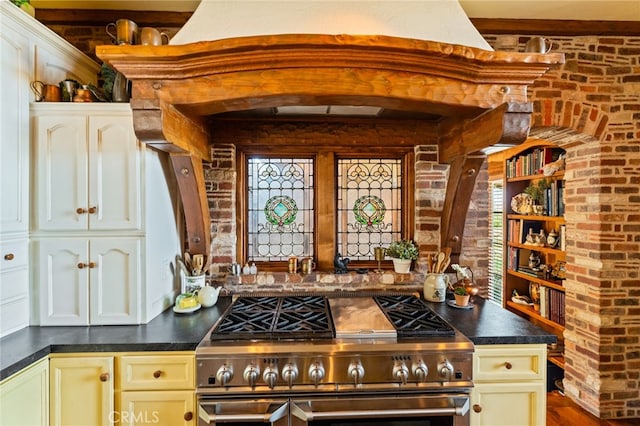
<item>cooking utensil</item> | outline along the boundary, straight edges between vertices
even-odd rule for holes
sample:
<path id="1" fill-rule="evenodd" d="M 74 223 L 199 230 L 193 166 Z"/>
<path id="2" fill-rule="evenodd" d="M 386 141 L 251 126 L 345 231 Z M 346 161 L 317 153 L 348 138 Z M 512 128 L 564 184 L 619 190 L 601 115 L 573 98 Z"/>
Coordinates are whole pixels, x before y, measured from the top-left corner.
<path id="1" fill-rule="evenodd" d="M 194 271 L 194 275 L 200 275 L 202 272 L 204 264 L 204 256 L 201 254 L 195 254 L 192 258 L 192 266 Z"/>
<path id="2" fill-rule="evenodd" d="M 185 252 L 183 256 L 184 263 L 185 265 L 189 271 L 192 271 L 193 267 L 192 260 L 191 256 L 189 252 Z"/>
<path id="3" fill-rule="evenodd" d="M 441 273 L 441 269 L 445 259 L 445 253 L 443 252 L 439 252 L 437 256 L 436 262 L 435 269 L 434 269 L 436 273 Z"/>

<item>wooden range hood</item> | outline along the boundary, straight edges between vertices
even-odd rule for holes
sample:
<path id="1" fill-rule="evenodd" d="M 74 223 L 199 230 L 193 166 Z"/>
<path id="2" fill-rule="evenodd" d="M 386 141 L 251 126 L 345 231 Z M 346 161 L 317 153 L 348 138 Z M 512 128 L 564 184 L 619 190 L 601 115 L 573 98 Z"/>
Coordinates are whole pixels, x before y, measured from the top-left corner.
<path id="1" fill-rule="evenodd" d="M 211 161 L 210 145 L 217 143 L 209 137 L 206 120 L 214 114 L 296 105 L 364 105 L 433 116 L 432 124 L 439 148 L 439 162 L 450 166 L 446 195 L 441 222 L 441 246 L 451 246 L 455 261 L 460 252 L 466 215 L 478 171 L 484 159 L 481 149 L 498 144 L 516 145 L 528 137 L 532 105 L 527 99 L 527 87 L 553 66 L 564 62 L 564 54 L 546 54 L 497 52 L 446 43 L 385 36 L 319 35 L 294 35 L 290 34 L 242 37 L 180 45 L 154 46 L 97 46 L 97 56 L 124 74 L 132 83 L 131 105 L 136 135 L 143 142 L 168 153 L 177 178 L 185 215 L 189 251 L 210 254 L 210 220 L 201 162 Z"/>

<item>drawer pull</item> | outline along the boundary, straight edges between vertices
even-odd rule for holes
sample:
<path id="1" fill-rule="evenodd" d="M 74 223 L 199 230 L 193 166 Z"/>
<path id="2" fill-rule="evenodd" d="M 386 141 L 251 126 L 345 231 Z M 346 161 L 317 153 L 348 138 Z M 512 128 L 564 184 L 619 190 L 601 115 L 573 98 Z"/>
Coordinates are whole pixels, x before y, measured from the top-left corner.
<path id="1" fill-rule="evenodd" d="M 184 420 L 189 421 L 193 419 L 193 413 L 191 411 L 184 413 Z"/>
<path id="2" fill-rule="evenodd" d="M 9 253 L 4 256 L 4 260 L 9 261 L 13 260 L 15 257 L 16 256 L 12 253 Z"/>
<path id="3" fill-rule="evenodd" d="M 161 370 L 157 370 L 153 372 L 153 377 L 156 378 L 156 379 L 161 377 L 162 373 L 162 371 Z"/>
<path id="4" fill-rule="evenodd" d="M 474 404 L 473 406 L 473 410 L 475 413 L 479 413 L 483 410 L 482 409 L 481 405 L 477 404 Z"/>
<path id="5" fill-rule="evenodd" d="M 507 370 L 513 369 L 511 368 L 513 367 L 512 364 L 509 362 L 505 362 L 504 365 Z"/>
<path id="6" fill-rule="evenodd" d="M 102 373 L 99 377 L 99 378 L 101 382 L 106 382 L 108 381 L 110 377 L 109 373 Z"/>

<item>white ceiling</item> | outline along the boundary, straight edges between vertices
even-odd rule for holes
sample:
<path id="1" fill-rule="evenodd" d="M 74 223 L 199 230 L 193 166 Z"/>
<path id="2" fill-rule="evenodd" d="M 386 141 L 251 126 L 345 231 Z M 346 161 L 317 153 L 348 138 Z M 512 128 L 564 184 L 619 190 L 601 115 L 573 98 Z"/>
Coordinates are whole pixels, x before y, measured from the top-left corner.
<path id="1" fill-rule="evenodd" d="M 470 18 L 535 19 L 599 20 L 640 21 L 640 0 L 460 0 L 459 2 Z M 200 0 L 140 0 L 136 1 L 126 0 L 31 0 L 31 4 L 36 8 L 91 9 L 142 10 L 189 12 L 195 10 Z M 340 1 L 338 0 L 315 0 L 319 1 Z M 216 0 L 201 0 L 204 1 L 218 1 Z"/>

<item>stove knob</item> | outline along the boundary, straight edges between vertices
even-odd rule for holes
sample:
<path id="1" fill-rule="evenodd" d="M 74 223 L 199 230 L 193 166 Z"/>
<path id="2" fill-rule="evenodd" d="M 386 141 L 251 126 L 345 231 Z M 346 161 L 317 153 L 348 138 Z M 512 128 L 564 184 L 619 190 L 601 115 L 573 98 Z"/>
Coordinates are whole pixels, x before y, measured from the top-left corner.
<path id="1" fill-rule="evenodd" d="M 220 385 L 224 387 L 227 386 L 232 379 L 233 377 L 233 371 L 232 367 L 226 364 L 223 364 L 218 370 L 216 376 L 217 380 L 220 384 Z"/>
<path id="2" fill-rule="evenodd" d="M 313 380 L 315 386 L 318 386 L 319 382 L 325 377 L 325 370 L 323 366 L 321 361 L 315 361 L 310 365 L 308 373 L 309 377 Z"/>
<path id="3" fill-rule="evenodd" d="M 423 360 L 419 360 L 412 365 L 413 375 L 416 376 L 419 382 L 426 382 L 428 374 L 428 368 L 424 361 Z"/>
<path id="4" fill-rule="evenodd" d="M 401 383 L 406 386 L 408 380 L 409 370 L 404 361 L 396 361 L 394 366 L 393 369 L 393 376 L 396 378 L 400 379 Z"/>
<path id="5" fill-rule="evenodd" d="M 440 376 L 440 377 L 445 378 L 449 382 L 454 373 L 454 369 L 452 364 L 446 359 L 442 362 L 438 363 L 437 369 Z"/>
<path id="6" fill-rule="evenodd" d="M 293 387 L 293 382 L 297 379 L 298 375 L 298 369 L 295 363 L 288 363 L 283 366 L 281 374 L 284 381 L 288 384 L 289 388 Z"/>
<path id="7" fill-rule="evenodd" d="M 277 369 L 272 366 L 266 366 L 263 375 L 264 382 L 268 385 L 271 390 L 275 387 L 278 377 L 278 373 Z"/>
<path id="8" fill-rule="evenodd" d="M 365 373 L 364 368 L 359 360 L 351 362 L 348 368 L 348 376 L 352 378 L 355 386 L 356 386 L 362 383 L 362 379 Z"/>
<path id="9" fill-rule="evenodd" d="M 253 390 L 259 377 L 260 373 L 260 368 L 256 364 L 252 363 L 245 368 L 243 374 L 243 378 L 249 385 Z"/>

